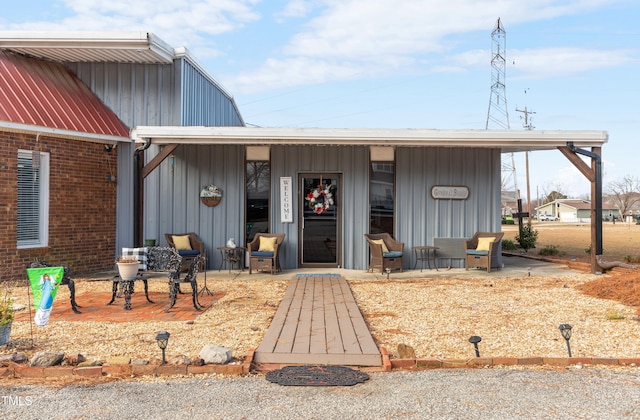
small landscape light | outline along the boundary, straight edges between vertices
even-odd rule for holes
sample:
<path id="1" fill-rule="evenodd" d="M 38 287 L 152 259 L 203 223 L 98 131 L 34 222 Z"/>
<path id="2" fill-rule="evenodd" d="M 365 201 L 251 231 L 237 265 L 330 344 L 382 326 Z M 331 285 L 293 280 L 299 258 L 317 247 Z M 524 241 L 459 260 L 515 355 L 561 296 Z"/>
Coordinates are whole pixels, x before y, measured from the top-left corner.
<path id="1" fill-rule="evenodd" d="M 166 331 L 161 331 L 157 333 L 156 340 L 159 347 L 162 351 L 162 364 L 166 364 L 165 354 L 165 350 L 167 346 L 169 337 L 170 337 L 170 333 Z"/>
<path id="2" fill-rule="evenodd" d="M 390 268 L 386 268 L 385 270 L 387 274 L 387 279 L 389 279 L 389 276 L 391 272 L 391 269 Z"/>
<path id="3" fill-rule="evenodd" d="M 482 341 L 482 338 L 479 336 L 472 336 L 469 338 L 469 342 L 473 344 L 474 346 L 476 357 L 480 357 L 479 349 L 478 347 L 478 343 Z"/>
<path id="4" fill-rule="evenodd" d="M 531 267 L 527 267 L 528 275 L 529 277 L 531 274 Z"/>
<path id="5" fill-rule="evenodd" d="M 561 333 L 564 339 L 566 340 L 568 352 L 569 357 L 572 357 L 571 352 L 570 343 L 569 341 L 571 337 L 572 329 L 571 325 L 567 324 L 561 324 L 559 327 Z"/>

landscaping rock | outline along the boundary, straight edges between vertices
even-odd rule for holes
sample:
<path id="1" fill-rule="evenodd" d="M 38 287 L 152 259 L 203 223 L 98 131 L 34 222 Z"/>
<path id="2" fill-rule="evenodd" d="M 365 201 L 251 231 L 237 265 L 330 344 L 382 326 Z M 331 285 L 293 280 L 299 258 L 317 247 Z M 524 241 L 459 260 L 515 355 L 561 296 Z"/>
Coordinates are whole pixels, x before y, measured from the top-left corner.
<path id="1" fill-rule="evenodd" d="M 95 360 L 88 360 L 78 364 L 78 367 L 89 367 L 102 366 L 102 362 Z"/>
<path id="2" fill-rule="evenodd" d="M 0 363 L 7 362 L 21 363 L 25 363 L 28 361 L 28 357 L 24 354 L 20 353 L 12 353 L 14 354 L 0 356 Z"/>
<path id="3" fill-rule="evenodd" d="M 148 365 L 149 363 L 149 361 L 148 360 L 136 359 L 132 359 L 131 362 L 132 365 Z"/>
<path id="4" fill-rule="evenodd" d="M 56 352 L 43 351 L 35 354 L 31 360 L 30 366 L 35 367 L 47 367 L 59 365 L 62 361 L 64 357 L 64 353 Z"/>
<path id="5" fill-rule="evenodd" d="M 123 365 L 130 364 L 131 360 L 131 358 L 130 357 L 122 356 L 115 356 L 117 357 L 112 357 L 108 358 L 106 363 L 109 365 Z"/>
<path id="6" fill-rule="evenodd" d="M 412 347 L 403 343 L 399 343 L 401 344 L 398 344 L 398 352 L 401 359 L 414 359 L 416 358 L 415 351 Z"/>
<path id="7" fill-rule="evenodd" d="M 207 344 L 200 350 L 199 357 L 203 360 L 205 364 L 226 364 L 231 360 L 232 356 L 232 351 L 227 348 L 211 344 Z"/>
<path id="8" fill-rule="evenodd" d="M 190 365 L 192 364 L 190 358 L 184 355 L 179 355 L 177 356 L 176 356 L 173 362 L 173 364 L 180 365 Z"/>
<path id="9" fill-rule="evenodd" d="M 80 363 L 86 361 L 86 357 L 79 353 L 75 354 L 69 355 L 66 357 L 66 361 L 69 365 L 73 366 L 77 366 Z"/>

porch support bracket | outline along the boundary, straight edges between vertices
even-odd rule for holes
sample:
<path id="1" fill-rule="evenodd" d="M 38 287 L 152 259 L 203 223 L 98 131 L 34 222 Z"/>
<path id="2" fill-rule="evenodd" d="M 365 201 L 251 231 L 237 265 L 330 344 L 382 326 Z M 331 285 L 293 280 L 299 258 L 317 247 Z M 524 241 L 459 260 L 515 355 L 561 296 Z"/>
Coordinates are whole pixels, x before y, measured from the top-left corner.
<path id="1" fill-rule="evenodd" d="M 602 272 L 603 268 L 599 265 L 598 260 L 602 258 L 603 249 L 602 244 L 602 170 L 601 147 L 593 147 L 591 151 L 578 148 L 571 142 L 567 142 L 567 145 L 558 147 L 559 151 L 591 182 L 591 270 L 593 274 Z M 584 162 L 578 155 L 588 156 L 591 160 L 591 167 Z"/>

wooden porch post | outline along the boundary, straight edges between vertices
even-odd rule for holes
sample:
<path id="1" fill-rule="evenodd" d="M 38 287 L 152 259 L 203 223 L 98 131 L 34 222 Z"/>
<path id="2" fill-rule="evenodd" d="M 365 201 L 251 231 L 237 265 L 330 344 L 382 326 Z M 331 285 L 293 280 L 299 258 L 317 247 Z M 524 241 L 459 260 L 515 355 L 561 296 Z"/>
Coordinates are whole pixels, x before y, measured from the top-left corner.
<path id="1" fill-rule="evenodd" d="M 601 147 L 593 147 L 591 151 L 583 150 L 575 147 L 572 142 L 568 142 L 566 146 L 557 147 L 565 156 L 591 183 L 591 270 L 594 274 L 603 271 L 597 261 L 597 257 L 602 255 L 603 251 L 602 244 L 602 182 L 601 159 Z M 591 167 L 576 155 L 580 154 L 591 158 Z"/>

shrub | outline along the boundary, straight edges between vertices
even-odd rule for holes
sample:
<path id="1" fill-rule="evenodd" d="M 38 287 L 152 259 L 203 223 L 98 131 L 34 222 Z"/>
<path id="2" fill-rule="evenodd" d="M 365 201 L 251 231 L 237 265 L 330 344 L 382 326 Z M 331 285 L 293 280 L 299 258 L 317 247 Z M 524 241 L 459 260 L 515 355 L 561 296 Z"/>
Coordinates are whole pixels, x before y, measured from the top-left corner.
<path id="1" fill-rule="evenodd" d="M 512 251 L 517 249 L 518 247 L 514 241 L 507 239 L 503 240 L 502 241 L 502 248 L 503 250 Z"/>
<path id="2" fill-rule="evenodd" d="M 539 250 L 539 255 L 547 256 L 554 255 L 559 255 L 560 253 L 558 246 L 554 245 L 548 245 Z"/>
<path id="3" fill-rule="evenodd" d="M 526 252 L 529 249 L 534 248 L 537 241 L 538 236 L 538 232 L 531 227 L 532 226 L 524 225 L 520 230 L 519 234 L 515 238 L 516 242 L 518 242 L 521 248 L 523 248 Z"/>

